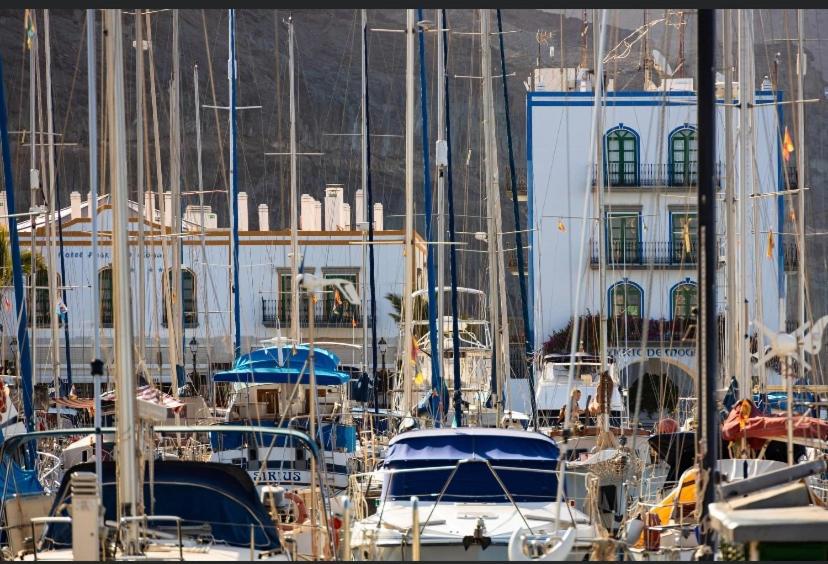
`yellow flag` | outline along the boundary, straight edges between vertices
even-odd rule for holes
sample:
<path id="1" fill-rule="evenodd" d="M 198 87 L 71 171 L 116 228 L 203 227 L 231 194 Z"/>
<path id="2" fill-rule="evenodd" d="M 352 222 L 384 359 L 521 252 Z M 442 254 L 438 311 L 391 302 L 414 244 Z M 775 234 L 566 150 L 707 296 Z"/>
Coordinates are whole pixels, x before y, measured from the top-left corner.
<path id="1" fill-rule="evenodd" d="M 425 378 L 421 371 L 419 372 L 415 375 L 414 382 L 417 385 L 422 385 L 423 383 Z"/>
<path id="2" fill-rule="evenodd" d="M 782 147 L 782 151 L 783 159 L 787 162 L 790 158 L 790 154 L 795 150 L 793 142 L 786 125 L 784 132 Z"/>
<path id="3" fill-rule="evenodd" d="M 311 294 L 311 298 L 312 302 L 314 305 L 317 304 L 318 300 L 318 298 L 316 294 L 314 293 L 315 294 Z"/>
<path id="4" fill-rule="evenodd" d="M 773 255 L 774 245 L 774 241 L 773 230 L 771 229 L 768 233 L 767 252 L 767 257 L 772 259 Z"/>
<path id="5" fill-rule="evenodd" d="M 566 227 L 563 221 L 559 221 L 557 225 L 557 229 L 561 232 L 566 232 Z"/>

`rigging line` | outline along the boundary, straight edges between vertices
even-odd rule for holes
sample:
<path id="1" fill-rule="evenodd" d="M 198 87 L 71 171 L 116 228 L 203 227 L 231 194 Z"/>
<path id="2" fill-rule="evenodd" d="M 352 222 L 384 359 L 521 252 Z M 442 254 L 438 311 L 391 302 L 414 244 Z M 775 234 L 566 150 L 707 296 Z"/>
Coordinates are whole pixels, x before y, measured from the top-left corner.
<path id="1" fill-rule="evenodd" d="M 216 90 L 213 69 L 209 38 L 208 37 L 206 17 L 204 8 L 201 11 L 204 42 L 207 59 L 207 66 L 213 105 L 217 106 Z M 218 142 L 218 152 L 220 156 L 220 169 L 226 190 L 229 186 L 224 152 L 222 131 L 217 109 L 214 109 L 214 115 L 216 130 L 216 135 Z M 221 14 L 219 14 L 219 25 L 221 22 Z M 218 34 L 218 26 L 216 34 Z"/>
<path id="2" fill-rule="evenodd" d="M 426 240 L 430 243 L 433 239 L 432 210 L 432 190 L 430 160 L 428 103 L 427 92 L 428 87 L 426 73 L 424 28 L 420 25 L 418 28 L 420 73 L 419 74 L 422 123 L 421 127 L 423 160 L 423 181 L 425 216 Z M 442 347 L 438 343 L 436 312 L 436 277 L 434 247 L 429 245 L 427 251 L 428 306 L 429 328 L 429 337 L 432 354 L 438 354 Z M 441 375 L 441 363 L 433 359 L 431 363 L 431 392 L 438 391 L 439 395 L 435 398 L 432 394 L 429 401 L 431 414 L 435 427 L 440 427 L 443 412 L 445 408 L 447 389 L 444 384 Z M 421 7 L 417 11 L 419 21 L 423 21 L 423 11 Z"/>
<path id="3" fill-rule="evenodd" d="M 523 318 L 526 361 L 528 374 L 533 427 L 537 429 L 537 408 L 535 394 L 534 369 L 534 363 L 528 361 L 533 357 L 534 347 L 534 337 L 532 324 L 529 318 L 529 312 L 525 266 L 525 262 L 522 250 L 524 248 L 521 227 L 517 188 L 517 183 L 512 136 L 508 89 L 507 80 L 503 80 L 504 113 L 505 117 L 513 210 L 516 248 L 521 251 L 516 253 L 519 279 L 520 295 Z M 500 58 L 501 74 L 507 77 L 501 10 L 497 8 L 496 13 L 500 47 Z"/>

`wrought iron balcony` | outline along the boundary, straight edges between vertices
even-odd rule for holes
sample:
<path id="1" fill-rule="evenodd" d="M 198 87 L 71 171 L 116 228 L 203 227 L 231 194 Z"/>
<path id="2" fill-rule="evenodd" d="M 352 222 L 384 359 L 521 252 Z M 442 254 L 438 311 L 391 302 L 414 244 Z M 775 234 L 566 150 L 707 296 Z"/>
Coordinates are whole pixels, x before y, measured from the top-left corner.
<path id="1" fill-rule="evenodd" d="M 315 307 L 314 326 L 321 328 L 347 328 L 362 327 L 362 309 L 345 303 L 338 305 L 335 311 L 326 311 L 321 302 Z M 286 326 L 290 324 L 290 301 L 286 301 L 286 307 L 280 307 L 279 299 L 262 297 L 262 324 L 266 327 Z M 300 302 L 299 309 L 299 320 L 300 326 L 308 326 L 308 305 L 307 298 L 303 298 Z"/>
<path id="2" fill-rule="evenodd" d="M 698 162 L 678 163 L 610 163 L 604 164 L 604 174 L 603 178 L 605 188 L 629 188 L 662 187 L 685 188 L 698 186 Z M 714 181 L 717 186 L 721 186 L 722 164 L 718 162 L 714 168 Z M 592 181 L 593 186 L 597 185 L 598 167 L 594 165 Z"/>
<path id="3" fill-rule="evenodd" d="M 650 267 L 655 266 L 677 268 L 695 268 L 698 260 L 698 250 L 696 241 L 691 241 L 691 247 L 687 249 L 684 241 L 676 240 L 664 242 L 610 241 L 606 248 L 606 265 L 610 267 Z M 591 266 L 597 267 L 600 263 L 599 246 L 598 241 L 591 240 Z"/>

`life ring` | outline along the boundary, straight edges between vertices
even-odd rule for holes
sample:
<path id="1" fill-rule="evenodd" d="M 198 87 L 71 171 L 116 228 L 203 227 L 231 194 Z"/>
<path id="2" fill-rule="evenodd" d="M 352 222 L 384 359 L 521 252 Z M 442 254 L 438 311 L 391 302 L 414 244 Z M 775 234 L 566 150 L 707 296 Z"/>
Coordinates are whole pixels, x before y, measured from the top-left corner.
<path id="1" fill-rule="evenodd" d="M 308 516 L 307 510 L 305 504 L 303 500 L 299 495 L 292 492 L 285 492 L 285 498 L 291 500 L 296 507 L 296 519 L 295 523 L 300 524 L 306 520 Z"/>
<path id="2" fill-rule="evenodd" d="M 0 413 L 6 413 L 7 409 L 7 397 L 6 390 L 4 382 L 0 379 Z"/>

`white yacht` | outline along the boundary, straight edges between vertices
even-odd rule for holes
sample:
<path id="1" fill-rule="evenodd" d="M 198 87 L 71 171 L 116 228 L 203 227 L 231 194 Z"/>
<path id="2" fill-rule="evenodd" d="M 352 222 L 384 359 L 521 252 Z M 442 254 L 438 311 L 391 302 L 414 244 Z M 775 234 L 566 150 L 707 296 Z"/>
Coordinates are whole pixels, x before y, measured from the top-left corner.
<path id="1" fill-rule="evenodd" d="M 352 529 L 351 546 L 354 558 L 360 560 L 406 560 L 412 557 L 412 543 L 417 542 L 421 560 L 508 560 L 509 539 L 518 531 L 527 530 L 533 534 L 544 535 L 575 529 L 575 538 L 569 554 L 569 559 L 580 560 L 587 555 L 596 532 L 587 515 L 573 508 L 567 500 L 558 500 L 558 448 L 553 440 L 538 433 L 490 428 L 458 428 L 409 431 L 396 436 L 391 442 L 381 470 L 383 477 L 381 500 L 376 513 L 357 522 Z M 412 534 L 412 496 L 418 497 L 419 541 Z"/>

